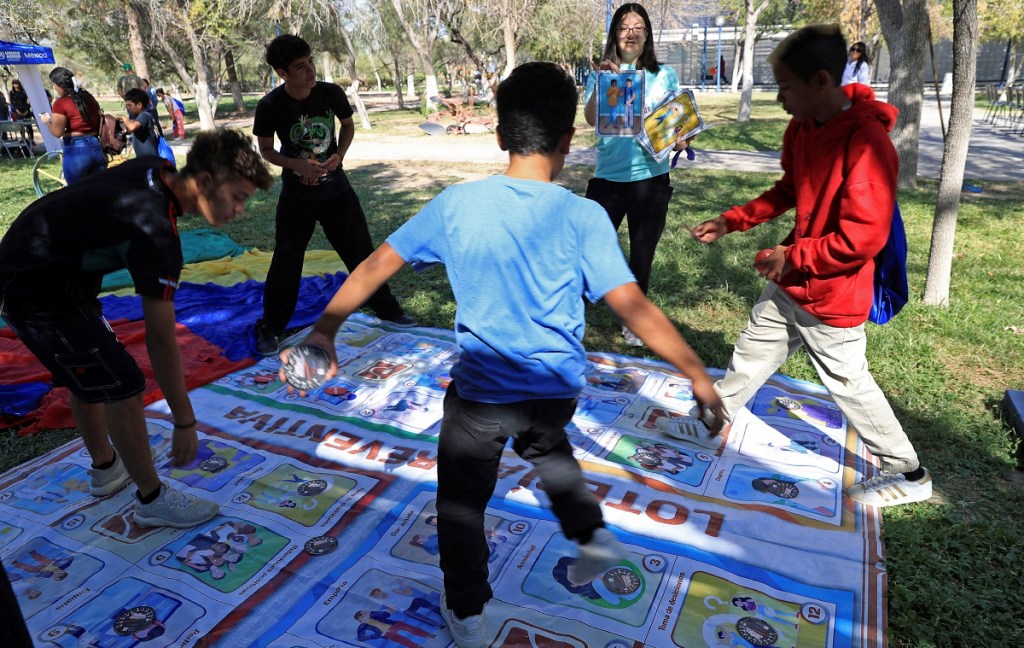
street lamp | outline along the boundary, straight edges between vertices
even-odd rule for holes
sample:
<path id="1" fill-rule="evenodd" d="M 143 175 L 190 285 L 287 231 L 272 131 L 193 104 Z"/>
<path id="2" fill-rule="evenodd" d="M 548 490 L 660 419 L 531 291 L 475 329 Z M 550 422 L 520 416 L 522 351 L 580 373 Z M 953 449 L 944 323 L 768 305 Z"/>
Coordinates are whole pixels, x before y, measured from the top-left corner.
<path id="1" fill-rule="evenodd" d="M 706 16 L 703 20 L 704 29 L 704 33 L 702 55 L 701 78 L 701 91 L 705 91 L 705 84 L 707 73 L 707 35 L 708 19 Z"/>
<path id="2" fill-rule="evenodd" d="M 722 65 L 722 28 L 725 22 L 725 17 L 720 15 L 716 17 L 715 22 L 718 28 L 718 40 L 716 70 L 716 91 L 721 93 Z"/>

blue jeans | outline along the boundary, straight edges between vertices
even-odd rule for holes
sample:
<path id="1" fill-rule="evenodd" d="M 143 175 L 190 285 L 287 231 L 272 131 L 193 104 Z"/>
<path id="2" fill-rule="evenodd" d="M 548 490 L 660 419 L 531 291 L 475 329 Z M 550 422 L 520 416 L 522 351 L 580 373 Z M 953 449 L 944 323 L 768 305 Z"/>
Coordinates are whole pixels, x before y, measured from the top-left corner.
<path id="1" fill-rule="evenodd" d="M 98 138 L 93 136 L 78 136 L 76 137 L 64 138 L 63 155 L 63 171 L 65 181 L 70 185 L 96 172 L 107 168 L 107 161 Z"/>
<path id="2" fill-rule="evenodd" d="M 489 551 L 484 531 L 486 506 L 496 486 L 500 462 L 507 441 L 511 436 L 516 453 L 532 464 L 566 537 L 576 540 L 604 525 L 599 501 L 587 486 L 564 429 L 575 413 L 576 399 L 540 399 L 501 404 L 482 403 L 468 400 L 458 395 L 456 382 L 452 382 L 447 390 L 438 449 L 438 488 L 437 501 L 440 560 L 448 606 L 460 617 L 477 612 L 494 595 L 487 580 Z"/>

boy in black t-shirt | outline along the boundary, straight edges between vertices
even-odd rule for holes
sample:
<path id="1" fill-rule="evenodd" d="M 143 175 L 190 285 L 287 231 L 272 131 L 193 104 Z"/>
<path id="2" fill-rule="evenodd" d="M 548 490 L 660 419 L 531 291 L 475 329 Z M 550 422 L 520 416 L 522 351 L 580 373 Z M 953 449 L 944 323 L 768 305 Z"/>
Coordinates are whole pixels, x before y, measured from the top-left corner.
<path id="1" fill-rule="evenodd" d="M 131 133 L 133 149 L 137 157 L 158 156 L 157 143 L 157 137 L 152 116 L 147 110 L 146 106 L 149 100 L 145 90 L 134 88 L 129 90 L 124 94 L 125 105 L 128 115 L 124 120 L 127 130 Z"/>
<path id="2" fill-rule="evenodd" d="M 257 351 L 264 355 L 274 355 L 296 306 L 305 251 L 317 223 L 350 272 L 375 250 L 361 205 L 341 165 L 354 136 L 353 113 L 344 92 L 339 86 L 317 80 L 309 44 L 297 35 L 280 35 L 267 46 L 265 60 L 285 82 L 261 99 L 256 108 L 253 131 L 264 159 L 282 169 L 282 187 L 276 213 L 275 250 L 266 283 L 262 318 L 256 323 Z M 416 323 L 406 315 L 388 287 L 384 284 L 366 303 L 380 318 L 402 326 L 411 326 Z M 340 136 L 335 138 L 335 119 L 341 122 Z M 280 151 L 274 148 L 274 135 L 280 142 Z"/>
<path id="3" fill-rule="evenodd" d="M 256 188 L 268 189 L 273 180 L 248 137 L 234 130 L 200 133 L 188 154 L 186 165 L 179 173 L 159 157 L 135 159 L 96 174 L 32 203 L 21 213 L 0 242 L 0 315 L 28 348 L 52 374 L 54 384 L 69 388 L 71 409 L 92 462 L 90 492 L 98 498 L 114 493 L 131 478 L 137 487 L 134 520 L 140 526 L 190 527 L 214 517 L 219 505 L 175 490 L 159 480 L 150 450 L 142 396 L 146 382 L 142 372 L 103 317 L 98 296 L 104 274 L 127 267 L 142 301 L 147 349 L 154 374 L 175 421 L 170 458 L 177 467 L 193 461 L 197 450 L 196 419 L 185 383 L 176 336 L 174 297 L 183 260 L 176 219 L 184 213 L 197 213 L 217 227 L 239 215 Z"/>

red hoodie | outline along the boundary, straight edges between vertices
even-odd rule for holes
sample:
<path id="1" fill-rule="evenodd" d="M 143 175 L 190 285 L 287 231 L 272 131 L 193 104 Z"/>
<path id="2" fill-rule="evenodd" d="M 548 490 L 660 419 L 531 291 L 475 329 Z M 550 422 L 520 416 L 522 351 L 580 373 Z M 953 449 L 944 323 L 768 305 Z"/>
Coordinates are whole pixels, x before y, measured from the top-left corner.
<path id="1" fill-rule="evenodd" d="M 783 242 L 790 271 L 777 282 L 796 303 L 830 327 L 854 327 L 866 321 L 872 306 L 875 257 L 887 242 L 895 201 L 898 170 L 898 156 L 888 136 L 899 112 L 893 106 L 875 100 L 871 87 L 853 83 L 843 88 L 853 105 L 819 126 L 810 115 L 802 121 L 792 120 L 784 136 L 781 163 L 785 175 L 769 190 L 742 207 L 735 206 L 722 215 L 731 231 L 743 231 L 772 219 L 795 207 L 795 226 Z"/>

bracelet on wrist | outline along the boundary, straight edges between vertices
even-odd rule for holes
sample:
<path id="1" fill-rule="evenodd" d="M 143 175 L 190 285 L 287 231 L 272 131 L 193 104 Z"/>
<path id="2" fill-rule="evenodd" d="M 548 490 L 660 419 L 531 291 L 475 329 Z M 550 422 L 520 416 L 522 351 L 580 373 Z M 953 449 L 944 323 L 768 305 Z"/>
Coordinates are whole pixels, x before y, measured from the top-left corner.
<path id="1" fill-rule="evenodd" d="M 175 429 L 185 429 L 197 426 L 197 420 L 194 419 L 193 421 L 187 424 L 181 424 L 175 423 L 174 426 Z"/>

